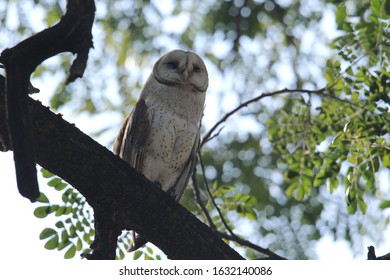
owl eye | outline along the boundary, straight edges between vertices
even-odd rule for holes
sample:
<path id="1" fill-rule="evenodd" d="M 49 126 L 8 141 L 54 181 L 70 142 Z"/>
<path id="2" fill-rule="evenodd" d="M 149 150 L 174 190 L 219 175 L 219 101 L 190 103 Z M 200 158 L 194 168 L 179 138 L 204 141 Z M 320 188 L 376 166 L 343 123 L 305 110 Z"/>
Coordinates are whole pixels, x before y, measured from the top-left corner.
<path id="1" fill-rule="evenodd" d="M 194 65 L 193 68 L 193 72 L 198 73 L 202 70 L 201 69 L 198 65 Z"/>
<path id="2" fill-rule="evenodd" d="M 174 61 L 169 61 L 171 62 L 167 62 L 166 65 L 168 69 L 176 69 L 178 66 L 178 62 Z"/>

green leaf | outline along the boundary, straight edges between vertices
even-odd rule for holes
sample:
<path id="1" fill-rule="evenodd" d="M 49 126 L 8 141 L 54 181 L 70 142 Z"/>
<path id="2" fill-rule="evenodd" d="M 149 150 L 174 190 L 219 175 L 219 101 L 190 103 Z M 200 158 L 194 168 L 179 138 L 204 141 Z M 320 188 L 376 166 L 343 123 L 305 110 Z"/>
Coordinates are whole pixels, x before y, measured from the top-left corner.
<path id="1" fill-rule="evenodd" d="M 63 230 L 61 234 L 61 241 L 63 242 L 67 242 L 65 241 L 69 240 L 69 236 L 67 231 L 65 230 Z"/>
<path id="2" fill-rule="evenodd" d="M 119 260 L 123 260 L 125 256 L 125 254 L 122 249 L 119 249 L 119 254 L 118 258 Z"/>
<path id="3" fill-rule="evenodd" d="M 324 178 L 319 177 L 315 177 L 314 182 L 313 180 L 313 185 L 314 187 L 318 187 L 324 185 L 326 181 Z"/>
<path id="4" fill-rule="evenodd" d="M 314 187 L 318 187 L 325 184 L 325 183 L 327 179 L 326 174 L 326 169 L 324 166 L 324 169 L 323 167 L 315 177 L 314 182 L 313 180 L 313 185 Z"/>
<path id="5" fill-rule="evenodd" d="M 71 241 L 67 240 L 63 241 L 60 243 L 59 244 L 57 247 L 57 250 L 61 251 L 62 250 L 71 244 L 72 244 Z"/>
<path id="6" fill-rule="evenodd" d="M 65 212 L 67 207 L 63 206 L 62 206 L 58 207 L 58 208 L 55 213 L 55 217 L 56 215 L 57 217 L 63 215 Z"/>
<path id="7" fill-rule="evenodd" d="M 139 250 L 135 252 L 134 251 L 133 258 L 135 260 L 136 260 L 140 258 L 142 256 L 143 252 Z"/>
<path id="8" fill-rule="evenodd" d="M 286 193 L 286 194 L 288 197 L 292 197 L 293 192 L 297 189 L 298 185 L 296 182 L 292 184 L 287 188 Z"/>
<path id="9" fill-rule="evenodd" d="M 305 193 L 305 189 L 302 185 L 298 187 L 298 191 L 296 197 L 297 200 L 300 201 L 304 198 Z"/>
<path id="10" fill-rule="evenodd" d="M 363 214 L 366 214 L 367 210 L 367 205 L 364 201 L 364 200 L 360 198 L 359 197 L 358 202 L 359 207 Z"/>
<path id="11" fill-rule="evenodd" d="M 366 185 L 366 189 L 371 190 L 372 190 L 375 184 L 375 178 L 374 176 L 370 176 L 367 180 Z"/>
<path id="12" fill-rule="evenodd" d="M 257 200 L 254 196 L 250 195 L 247 195 L 243 196 L 243 203 L 247 206 L 251 206 L 253 207 L 257 205 Z"/>
<path id="13" fill-rule="evenodd" d="M 78 237 L 77 244 L 77 251 L 78 251 L 82 250 L 83 247 L 83 243 L 81 239 L 79 238 Z"/>
<path id="14" fill-rule="evenodd" d="M 379 24 L 379 21 L 377 16 L 376 15 L 372 15 L 369 17 L 372 22 L 376 24 Z M 373 13 L 378 14 L 379 14 L 379 11 L 375 9 L 372 9 Z"/>
<path id="15" fill-rule="evenodd" d="M 78 221 L 75 226 L 76 226 L 77 230 L 80 231 L 84 231 L 84 228 L 80 221 Z"/>
<path id="16" fill-rule="evenodd" d="M 56 210 L 60 207 L 57 205 L 51 205 L 49 209 L 49 213 L 54 213 L 52 212 L 58 211 Z"/>
<path id="17" fill-rule="evenodd" d="M 63 221 L 59 221 L 54 225 L 58 228 L 64 228 L 64 224 Z"/>
<path id="18" fill-rule="evenodd" d="M 390 156 L 389 154 L 385 154 L 382 158 L 382 163 L 384 167 L 389 168 L 390 168 Z"/>
<path id="19" fill-rule="evenodd" d="M 55 187 L 55 188 L 57 191 L 61 191 L 67 187 L 68 185 L 68 184 L 63 182 L 63 181 L 59 182 Z"/>
<path id="20" fill-rule="evenodd" d="M 74 257 L 76 252 L 76 246 L 74 245 L 72 245 L 65 254 L 64 257 L 65 259 L 69 259 Z"/>
<path id="21" fill-rule="evenodd" d="M 377 18 L 380 17 L 380 11 L 381 7 L 380 2 L 379 0 L 372 0 L 371 3 L 372 3 L 371 8 L 370 6 L 372 12 L 374 16 L 371 17 L 376 18 L 376 21 L 378 21 L 378 19 Z"/>
<path id="22" fill-rule="evenodd" d="M 59 244 L 59 238 L 57 234 L 55 236 L 48 241 L 46 243 L 44 246 L 46 249 L 51 250 L 56 249 Z"/>
<path id="23" fill-rule="evenodd" d="M 46 184 L 49 186 L 53 187 L 59 184 L 60 182 L 61 184 L 61 179 L 57 177 L 56 177 L 52 179 Z"/>
<path id="24" fill-rule="evenodd" d="M 89 221 L 85 218 L 83 218 L 82 223 L 87 226 L 90 226 Z"/>
<path id="25" fill-rule="evenodd" d="M 328 83 L 328 85 L 331 85 L 332 86 L 334 82 L 334 79 L 332 75 L 327 72 L 326 74 L 325 72 L 325 78 Z"/>
<path id="26" fill-rule="evenodd" d="M 68 207 L 66 207 L 64 213 L 62 214 L 67 215 L 73 212 L 74 209 L 70 206 Z"/>
<path id="27" fill-rule="evenodd" d="M 249 207 L 246 207 L 245 210 L 246 214 L 245 212 L 245 217 L 246 217 L 251 220 L 257 220 L 257 215 L 253 208 Z"/>
<path id="28" fill-rule="evenodd" d="M 304 168 L 303 173 L 304 171 L 304 174 L 310 177 L 313 177 L 314 176 L 314 172 L 312 168 Z"/>
<path id="29" fill-rule="evenodd" d="M 355 165 L 357 164 L 357 159 L 355 157 L 351 156 L 349 156 L 348 159 L 349 162 Z"/>
<path id="30" fill-rule="evenodd" d="M 84 232 L 83 239 L 87 244 L 91 244 L 92 242 L 92 241 L 89 234 L 85 233 Z"/>
<path id="31" fill-rule="evenodd" d="M 39 239 L 42 240 L 57 234 L 57 233 L 54 229 L 50 228 L 46 228 L 43 230 L 42 231 L 39 236 Z"/>
<path id="32" fill-rule="evenodd" d="M 347 205 L 347 209 L 349 214 L 353 214 L 355 213 L 357 209 L 357 205 L 356 200 L 354 200 Z"/>
<path id="33" fill-rule="evenodd" d="M 376 9 L 380 9 L 381 4 L 381 0 L 372 0 L 371 2 L 372 6 L 378 8 Z"/>
<path id="34" fill-rule="evenodd" d="M 37 201 L 43 203 L 49 203 L 49 200 L 45 194 L 41 192 L 39 197 L 38 197 Z"/>
<path id="35" fill-rule="evenodd" d="M 331 194 L 334 190 L 338 187 L 339 183 L 338 179 L 336 178 L 338 177 L 330 177 L 332 178 L 328 178 L 327 183 Z"/>
<path id="36" fill-rule="evenodd" d="M 372 165 L 373 167 L 375 172 L 376 172 L 378 171 L 380 166 L 379 157 L 375 156 L 372 160 Z"/>
<path id="37" fill-rule="evenodd" d="M 44 218 L 48 215 L 50 207 L 48 206 L 40 206 L 42 207 L 38 207 L 34 210 L 33 214 L 38 218 Z"/>
<path id="38" fill-rule="evenodd" d="M 76 227 L 72 225 L 69 227 L 69 235 L 73 238 L 77 236 L 76 231 Z"/>
<path id="39" fill-rule="evenodd" d="M 336 15 L 336 22 L 338 25 L 342 25 L 340 24 L 344 23 L 347 13 L 346 7 L 345 5 L 341 5 L 337 10 Z"/>
<path id="40" fill-rule="evenodd" d="M 381 202 L 379 206 L 381 209 L 389 208 L 390 206 L 390 200 L 385 200 L 381 201 Z"/>
<path id="41" fill-rule="evenodd" d="M 41 173 L 44 178 L 50 178 L 54 176 L 54 174 L 53 174 L 47 170 L 43 168 L 41 168 Z"/>

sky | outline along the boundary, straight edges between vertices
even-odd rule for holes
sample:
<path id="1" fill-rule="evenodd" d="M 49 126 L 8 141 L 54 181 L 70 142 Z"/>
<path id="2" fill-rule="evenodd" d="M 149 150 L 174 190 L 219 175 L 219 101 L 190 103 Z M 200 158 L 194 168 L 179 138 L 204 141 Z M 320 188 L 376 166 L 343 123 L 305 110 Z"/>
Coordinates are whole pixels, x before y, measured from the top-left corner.
<path id="1" fill-rule="evenodd" d="M 45 227 L 52 226 L 54 219 L 47 218 L 42 220 L 35 217 L 33 212 L 37 205 L 22 197 L 18 193 L 16 184 L 12 152 L 0 153 L 0 186 L 3 191 L 3 200 L 0 204 L 0 209 L 2 224 L 2 228 L 7 230 L 0 230 L 0 248 L 2 248 L 0 255 L 6 256 L 11 260 L 19 260 L 14 262 L 10 262 L 17 270 L 18 262 L 21 260 L 47 265 L 63 259 L 63 252 L 46 250 L 44 247 L 45 241 L 38 240 L 39 234 Z M 335 241 L 326 234 L 314 247 L 319 259 L 324 260 L 340 260 L 363 259 L 366 257 L 364 252 L 360 255 L 353 255 L 345 241 Z M 93 132 L 91 121 L 86 115 L 75 116 L 65 109 L 64 114 L 64 118 L 71 122 L 75 123 L 80 129 L 88 134 Z M 44 88 L 50 92 L 50 87 L 54 88 L 56 84 L 50 83 L 51 76 L 49 76 L 45 79 L 33 85 L 39 88 Z M 210 98 L 208 100 L 205 115 L 212 115 L 212 109 L 221 102 L 218 98 Z M 303 51 L 311 46 L 315 41 L 315 34 L 309 32 L 305 38 L 305 43 L 302 47 Z M 166 29 L 175 29 L 177 21 L 186 20 L 178 18 L 168 20 L 163 23 Z M 280 64 L 280 72 L 283 77 L 288 78 L 290 69 Z M 50 96 L 42 92 L 37 97 L 45 104 L 47 104 Z M 237 100 L 223 101 L 226 106 L 235 106 Z M 40 176 L 39 178 L 41 187 L 46 193 L 47 187 L 45 187 L 46 183 Z M 329 14 L 329 23 L 324 22 L 324 26 L 331 29 L 335 27 L 329 24 L 333 20 Z M 102 116 L 94 119 L 93 123 L 98 123 L 102 121 L 108 121 Z M 390 248 L 390 240 L 381 245 L 381 248 Z M 243 231 L 249 231 L 250 224 L 243 224 Z M 222 53 L 225 46 L 223 44 L 215 46 Z M 98 139 L 104 145 L 108 145 L 108 139 Z M 35 29 L 41 29 L 42 26 L 37 19 Z M 216 117 L 210 117 L 210 122 L 215 122 Z M 9 25 L 17 27 L 17 23 L 10 22 Z M 7 42 L 11 45 L 15 43 L 12 39 Z M 122 120 L 118 119 L 114 121 L 119 124 Z M 387 253 L 378 251 L 378 255 Z M 41 12 L 37 10 L 37 18 Z M 211 88 L 219 85 L 211 84 Z M 166 9 L 171 9 L 168 4 Z"/>

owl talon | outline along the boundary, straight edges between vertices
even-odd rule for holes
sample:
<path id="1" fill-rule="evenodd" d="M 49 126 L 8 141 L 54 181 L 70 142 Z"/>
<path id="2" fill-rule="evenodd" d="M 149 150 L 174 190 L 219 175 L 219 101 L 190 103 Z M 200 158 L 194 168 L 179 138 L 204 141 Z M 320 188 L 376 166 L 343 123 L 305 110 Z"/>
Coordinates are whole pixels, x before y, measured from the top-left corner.
<path id="1" fill-rule="evenodd" d="M 158 181 L 154 181 L 154 185 L 155 183 L 161 190 L 162 188 L 162 184 Z"/>

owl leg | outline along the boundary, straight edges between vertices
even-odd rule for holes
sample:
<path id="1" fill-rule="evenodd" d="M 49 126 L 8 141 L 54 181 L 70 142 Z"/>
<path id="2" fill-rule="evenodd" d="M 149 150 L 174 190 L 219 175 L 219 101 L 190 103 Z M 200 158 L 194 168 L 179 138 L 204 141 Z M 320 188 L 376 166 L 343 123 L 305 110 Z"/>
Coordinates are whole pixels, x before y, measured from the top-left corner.
<path id="1" fill-rule="evenodd" d="M 141 247 L 145 245 L 148 241 L 142 236 L 138 234 L 134 231 L 131 231 L 132 238 L 132 242 L 129 247 L 127 251 L 130 252 L 136 251 L 137 250 Z M 154 182 L 158 187 L 162 189 L 162 184 L 158 181 L 154 181 Z"/>
<path id="2" fill-rule="evenodd" d="M 178 195 L 177 195 L 175 191 L 176 191 L 176 190 L 175 186 L 172 186 L 171 188 L 167 190 L 167 193 L 176 200 L 177 200 Z"/>
<path id="3" fill-rule="evenodd" d="M 162 184 L 158 181 L 154 181 L 154 185 L 155 184 L 161 189 L 163 189 Z"/>

